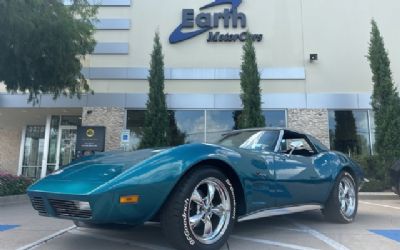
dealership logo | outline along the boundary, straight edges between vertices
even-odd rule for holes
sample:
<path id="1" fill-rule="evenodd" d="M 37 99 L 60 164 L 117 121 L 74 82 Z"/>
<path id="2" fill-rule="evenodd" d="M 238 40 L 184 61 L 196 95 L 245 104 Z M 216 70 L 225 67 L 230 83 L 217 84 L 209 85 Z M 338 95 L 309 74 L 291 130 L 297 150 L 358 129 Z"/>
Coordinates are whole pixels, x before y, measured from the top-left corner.
<path id="1" fill-rule="evenodd" d="M 86 135 L 89 139 L 90 138 L 94 137 L 95 133 L 94 129 L 90 128 L 88 130 L 87 128 Z"/>
<path id="2" fill-rule="evenodd" d="M 213 0 L 215 1 L 200 8 L 200 12 L 196 13 L 194 9 L 182 9 L 182 22 L 173 32 L 170 36 L 169 40 L 171 44 L 182 42 L 208 32 L 208 37 L 207 42 L 228 42 L 245 41 L 249 34 L 245 31 L 240 33 L 236 33 L 232 34 L 228 33 L 222 33 L 219 31 L 212 31 L 221 27 L 222 26 L 225 28 L 238 28 L 239 26 L 243 29 L 247 27 L 247 18 L 245 14 L 238 11 L 238 8 L 242 2 L 242 0 Z M 231 9 L 224 9 L 223 12 L 208 12 L 209 9 L 221 5 L 231 5 Z M 251 34 L 251 38 L 255 41 L 260 42 L 263 38 L 263 34 Z M 184 29 L 196 29 L 193 31 L 184 31 Z"/>

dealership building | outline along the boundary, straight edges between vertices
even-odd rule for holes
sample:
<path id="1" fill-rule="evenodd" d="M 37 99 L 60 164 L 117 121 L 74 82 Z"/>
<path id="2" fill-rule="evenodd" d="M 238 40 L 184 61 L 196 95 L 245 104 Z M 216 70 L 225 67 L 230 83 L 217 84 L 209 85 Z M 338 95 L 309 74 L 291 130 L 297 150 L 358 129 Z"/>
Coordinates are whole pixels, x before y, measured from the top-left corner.
<path id="1" fill-rule="evenodd" d="M 36 105 L 27 102 L 28 95 L 7 93 L 5 86 L 0 84 L 0 169 L 16 174 L 36 178 L 43 177 L 73 160 L 77 155 L 77 131 L 79 127 L 105 127 L 105 151 L 118 150 L 121 146 L 121 132 L 130 131 L 129 148 L 134 150 L 140 140 L 148 91 L 148 70 L 155 31 L 160 33 L 165 62 L 165 89 L 168 107 L 174 117 L 179 130 L 184 133 L 186 142 L 213 142 L 223 133 L 235 128 L 235 116 L 242 107 L 240 96 L 240 73 L 243 39 L 249 30 L 254 40 L 261 79 L 263 113 L 266 119 L 266 126 L 291 128 L 307 132 L 315 136 L 328 146 L 348 153 L 374 154 L 374 119 L 370 104 L 370 99 L 373 85 L 367 57 L 372 17 L 376 20 L 384 37 L 392 64 L 393 77 L 396 83 L 400 83 L 400 35 L 399 30 L 400 16 L 393 10 L 400 9 L 400 2 L 395 0 L 343 0 L 331 1 L 309 0 L 234 0 L 230 1 L 212 0 L 101 0 L 95 34 L 97 42 L 94 52 L 83 61 L 83 71 L 95 94 L 83 95 L 81 99 L 62 97 L 56 100 L 49 95 L 42 95 Z"/>

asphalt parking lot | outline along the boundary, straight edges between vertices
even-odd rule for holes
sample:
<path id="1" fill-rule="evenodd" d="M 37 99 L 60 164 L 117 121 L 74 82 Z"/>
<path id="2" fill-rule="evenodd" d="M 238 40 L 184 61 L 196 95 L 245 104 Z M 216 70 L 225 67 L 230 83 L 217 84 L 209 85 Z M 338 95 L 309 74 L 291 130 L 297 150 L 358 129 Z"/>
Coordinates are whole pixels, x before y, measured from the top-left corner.
<path id="1" fill-rule="evenodd" d="M 325 221 L 319 211 L 312 211 L 298 214 L 267 218 L 244 222 L 238 224 L 228 242 L 230 247 L 226 246 L 222 249 L 238 250 L 249 249 L 253 250 L 278 249 L 294 249 L 301 250 L 324 249 L 383 249 L 387 250 L 400 249 L 400 198 L 391 200 L 361 200 L 358 215 L 355 223 L 347 225 L 333 224 Z M 17 249 L 62 250 L 83 249 L 87 250 L 118 249 L 142 250 L 147 249 L 172 249 L 163 236 L 159 224 L 147 224 L 141 227 L 128 230 L 100 230 L 76 228 L 69 221 L 46 218 L 37 215 L 28 203 L 0 207 L 0 249 Z"/>

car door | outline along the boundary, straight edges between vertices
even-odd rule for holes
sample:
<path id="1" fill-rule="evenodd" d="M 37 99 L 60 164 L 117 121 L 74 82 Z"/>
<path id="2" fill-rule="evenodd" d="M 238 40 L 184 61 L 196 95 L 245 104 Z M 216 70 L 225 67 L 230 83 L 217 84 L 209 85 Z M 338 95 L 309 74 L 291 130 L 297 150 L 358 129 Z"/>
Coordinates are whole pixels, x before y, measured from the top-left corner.
<path id="1" fill-rule="evenodd" d="M 241 171 L 241 175 L 244 181 L 248 206 L 248 211 L 254 211 L 262 209 L 274 207 L 276 203 L 274 196 L 275 192 L 274 182 L 274 172 L 273 168 L 274 162 L 274 153 L 280 133 L 280 130 L 263 130 L 261 131 L 251 132 L 253 131 L 245 132 L 249 134 L 247 139 L 238 147 L 241 157 L 240 161 Z"/>
<path id="2" fill-rule="evenodd" d="M 275 197 L 275 187 L 273 167 L 273 153 L 259 150 L 255 150 L 242 149 L 240 152 L 242 156 L 242 160 L 241 164 L 246 167 L 246 172 L 241 175 L 245 175 L 245 183 L 248 202 L 248 209 L 251 211 L 255 211 L 267 208 L 275 207 L 276 202 Z"/>
<path id="3" fill-rule="evenodd" d="M 310 151 L 310 155 L 292 154 L 285 150 L 279 150 L 275 155 L 274 171 L 275 179 L 275 188 L 276 206 L 282 206 L 315 203 L 322 203 L 326 197 L 330 182 L 330 178 L 332 171 L 329 167 L 328 155 L 324 152 L 318 152 L 306 138 L 299 138 L 291 140 L 302 140 L 302 141 Z M 290 143 L 287 139 L 285 143 L 289 144 Z"/>

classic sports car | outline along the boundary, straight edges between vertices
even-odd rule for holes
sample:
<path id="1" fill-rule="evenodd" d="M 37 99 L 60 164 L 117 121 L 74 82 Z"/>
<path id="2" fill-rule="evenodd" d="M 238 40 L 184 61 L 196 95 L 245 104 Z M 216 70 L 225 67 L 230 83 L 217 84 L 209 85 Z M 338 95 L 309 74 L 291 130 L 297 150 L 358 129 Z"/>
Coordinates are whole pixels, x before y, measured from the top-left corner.
<path id="1" fill-rule="evenodd" d="M 400 196 L 400 160 L 397 160 L 390 169 L 390 173 L 392 188 L 393 191 Z"/>
<path id="2" fill-rule="evenodd" d="M 93 226 L 112 223 L 116 224 L 139 225 L 149 221 L 159 221 L 166 236 L 177 249 L 218 249 L 224 245 L 236 222 L 266 216 L 284 214 L 314 209 L 322 209 L 323 214 L 330 220 L 342 223 L 351 223 L 356 216 L 358 203 L 358 189 L 364 181 L 363 173 L 358 165 L 342 153 L 330 151 L 312 136 L 285 129 L 251 129 L 227 133 L 217 144 L 190 144 L 167 149 L 98 154 L 84 158 L 57 172 L 37 182 L 29 188 L 28 193 L 34 207 L 40 215 L 73 220 L 79 226 Z"/>

